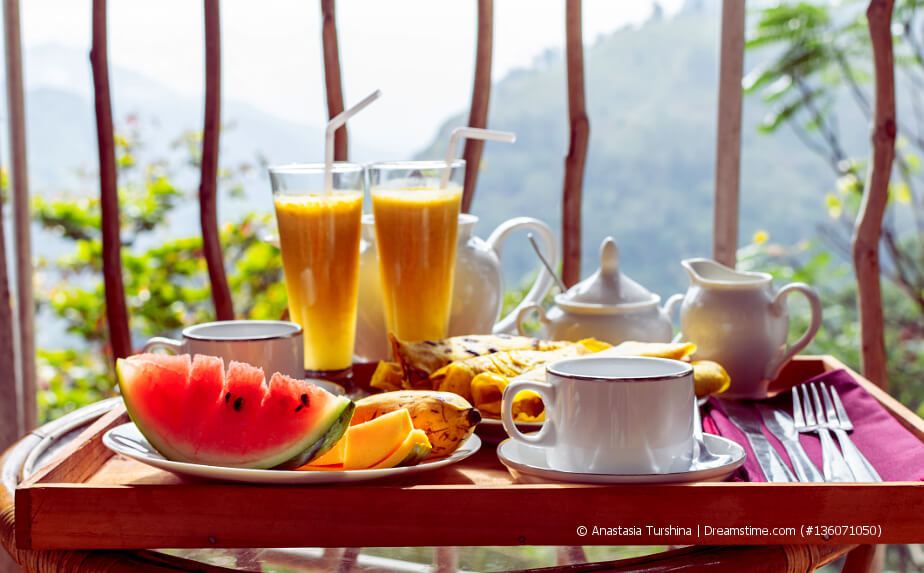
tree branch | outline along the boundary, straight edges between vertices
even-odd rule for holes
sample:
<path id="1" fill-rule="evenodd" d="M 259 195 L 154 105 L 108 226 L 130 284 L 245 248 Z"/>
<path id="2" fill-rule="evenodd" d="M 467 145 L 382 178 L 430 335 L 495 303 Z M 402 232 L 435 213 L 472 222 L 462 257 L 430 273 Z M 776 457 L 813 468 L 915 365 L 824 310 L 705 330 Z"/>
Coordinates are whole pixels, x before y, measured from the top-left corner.
<path id="1" fill-rule="evenodd" d="M 891 17 L 895 0 L 870 0 L 867 10 L 867 17 L 873 56 L 875 80 L 874 119 L 872 139 L 872 165 L 864 192 L 853 238 L 853 256 L 858 286 L 858 303 L 859 307 L 863 372 L 866 377 L 884 389 L 888 386 L 884 337 L 884 325 L 878 249 L 882 230 L 882 223 L 888 198 L 888 187 L 894 155 L 894 147 L 897 128 L 896 122 L 893 49 L 891 31 Z"/>

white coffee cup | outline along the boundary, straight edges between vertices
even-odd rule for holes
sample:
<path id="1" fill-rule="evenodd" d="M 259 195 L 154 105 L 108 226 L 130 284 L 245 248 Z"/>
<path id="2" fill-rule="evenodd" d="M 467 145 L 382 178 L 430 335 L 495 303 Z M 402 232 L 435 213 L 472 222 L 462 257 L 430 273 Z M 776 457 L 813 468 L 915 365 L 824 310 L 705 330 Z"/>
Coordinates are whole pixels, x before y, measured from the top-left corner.
<path id="1" fill-rule="evenodd" d="M 182 332 L 182 340 L 160 337 L 154 337 L 145 344 L 143 351 L 147 352 L 161 347 L 176 353 L 202 354 L 222 357 L 226 366 L 232 360 L 246 363 L 262 368 L 267 378 L 276 372 L 300 379 L 304 377 L 302 326 L 292 322 L 268 320 L 233 320 L 198 324 L 184 328 Z"/>
<path id="2" fill-rule="evenodd" d="M 690 469 L 693 449 L 693 412 L 694 388 L 692 367 L 687 363 L 667 359 L 643 357 L 583 357 L 556 361 L 547 366 L 547 382 L 513 380 L 505 389 L 502 405 L 503 426 L 512 439 L 545 448 L 547 463 L 551 469 L 571 472 L 630 475 L 681 472 Z M 540 393 L 545 407 L 545 422 L 539 433 L 523 434 L 515 426 L 511 411 L 514 396 L 523 389 Z"/>

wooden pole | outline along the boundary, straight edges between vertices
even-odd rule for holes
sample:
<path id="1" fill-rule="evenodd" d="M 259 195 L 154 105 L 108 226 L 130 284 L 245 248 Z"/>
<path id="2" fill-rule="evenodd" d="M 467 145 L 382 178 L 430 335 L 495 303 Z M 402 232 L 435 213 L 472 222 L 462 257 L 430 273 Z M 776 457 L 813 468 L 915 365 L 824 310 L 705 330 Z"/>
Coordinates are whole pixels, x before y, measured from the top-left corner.
<path id="1" fill-rule="evenodd" d="M 716 156 L 713 249 L 713 259 L 730 267 L 735 267 L 738 238 L 742 96 L 742 81 L 744 50 L 745 0 L 723 0 L 721 26 Z"/>
<path id="2" fill-rule="evenodd" d="M 9 276 L 7 263 L 3 216 L 0 216 L 0 372 L 5 373 L 0 378 L 0 393 L 8 398 L 0 401 L 0 451 L 4 451 L 17 440 L 24 432 L 20 400 L 9 398 L 17 395 L 18 386 L 16 378 L 13 374 L 15 370 L 15 359 L 13 337 L 13 311 L 9 286 Z M 3 202 L 2 195 L 0 195 L 0 212 L 2 212 Z"/>
<path id="3" fill-rule="evenodd" d="M 875 82 L 875 96 L 872 132 L 872 161 L 853 235 L 853 257 L 858 287 L 858 303 L 860 323 L 862 368 L 864 376 L 884 389 L 888 386 L 883 328 L 884 322 L 880 278 L 879 247 L 883 218 L 888 198 L 888 187 L 894 155 L 896 132 L 896 119 L 893 52 L 891 30 L 893 0 L 871 0 L 866 11 L 873 55 Z"/>
<path id="4" fill-rule="evenodd" d="M 128 318 L 125 300 L 120 252 L 121 245 L 114 144 L 114 133 L 109 86 L 107 43 L 107 0 L 92 0 L 92 45 L 90 55 L 93 76 L 101 193 L 102 257 L 107 318 L 113 358 L 127 357 L 132 352 Z"/>
<path id="5" fill-rule="evenodd" d="M 203 239 L 203 247 L 209 274 L 213 302 L 218 320 L 232 320 L 234 316 L 233 304 L 225 271 L 217 219 L 217 187 L 220 123 L 221 79 L 220 26 L 219 0 L 204 0 L 205 39 L 205 111 L 199 196 L 200 206 L 200 221 Z"/>
<path id="6" fill-rule="evenodd" d="M 329 119 L 344 111 L 344 101 L 342 87 L 337 33 L 335 17 L 335 0 L 321 0 L 322 24 L 322 40 L 327 102 Z M 334 161 L 348 161 L 348 137 L 346 124 L 335 131 L 334 150 Z"/>
<path id="7" fill-rule="evenodd" d="M 486 128 L 487 120 L 491 88 L 492 57 L 493 45 L 493 0 L 478 0 L 478 23 L 476 55 L 472 99 L 468 124 L 471 127 Z M 463 156 L 466 162 L 466 166 L 462 207 L 463 212 L 469 212 L 473 201 L 484 143 L 482 140 L 466 139 Z"/>
<path id="8" fill-rule="evenodd" d="M 21 401 L 23 432 L 33 429 L 37 422 L 35 367 L 33 275 L 30 229 L 31 222 L 28 183 L 23 76 L 19 0 L 4 0 L 4 31 L 6 55 L 6 77 L 10 143 L 11 147 L 11 178 L 17 289 L 16 296 L 19 371 L 18 376 Z"/>
<path id="9" fill-rule="evenodd" d="M 569 150 L 565 160 L 562 219 L 563 263 L 562 277 L 566 285 L 571 286 L 580 279 L 581 250 L 581 210 L 583 177 L 590 130 L 585 103 L 582 32 L 582 0 L 566 0 L 566 63 L 570 128 Z"/>

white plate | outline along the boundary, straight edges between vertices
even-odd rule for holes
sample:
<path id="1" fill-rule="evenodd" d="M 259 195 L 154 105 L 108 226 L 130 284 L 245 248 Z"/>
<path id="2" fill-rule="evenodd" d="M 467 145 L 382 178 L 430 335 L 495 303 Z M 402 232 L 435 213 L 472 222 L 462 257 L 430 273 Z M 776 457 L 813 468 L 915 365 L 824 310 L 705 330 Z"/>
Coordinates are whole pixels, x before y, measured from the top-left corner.
<path id="1" fill-rule="evenodd" d="M 103 437 L 103 444 L 118 453 L 143 463 L 178 474 L 209 479 L 249 483 L 280 484 L 319 484 L 359 482 L 394 477 L 403 477 L 447 466 L 463 460 L 478 451 L 482 442 L 475 434 L 461 444 L 459 448 L 448 457 L 426 461 L 415 466 L 370 470 L 330 471 L 309 471 L 248 469 L 223 467 L 171 461 L 166 459 L 152 447 L 133 423 L 130 422 L 108 430 Z"/>
<path id="2" fill-rule="evenodd" d="M 325 380 L 312 378 L 308 378 L 305 380 L 326 390 L 336 396 L 346 395 L 346 390 L 342 385 Z"/>
<path id="3" fill-rule="evenodd" d="M 744 449 L 735 442 L 719 436 L 704 433 L 704 442 L 709 451 L 718 456 L 728 456 L 724 459 L 709 465 L 701 463 L 688 471 L 662 474 L 597 474 L 562 471 L 550 468 L 547 463 L 545 449 L 508 439 L 500 444 L 497 449 L 498 458 L 518 481 L 528 483 L 565 482 L 600 484 L 630 484 L 683 483 L 699 481 L 721 481 L 742 465 L 745 459 Z"/>

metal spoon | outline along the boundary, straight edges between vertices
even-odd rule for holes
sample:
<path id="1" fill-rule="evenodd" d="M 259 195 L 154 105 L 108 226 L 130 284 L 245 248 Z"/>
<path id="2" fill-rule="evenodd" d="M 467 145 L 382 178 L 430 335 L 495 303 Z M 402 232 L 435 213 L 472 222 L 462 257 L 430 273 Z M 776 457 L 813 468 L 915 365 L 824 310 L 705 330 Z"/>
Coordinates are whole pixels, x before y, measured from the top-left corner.
<path id="1" fill-rule="evenodd" d="M 556 282 L 562 293 L 568 290 L 566 286 L 553 269 L 551 265 L 542 252 L 533 234 L 528 232 L 527 236 L 538 257 L 544 266 Z"/>

